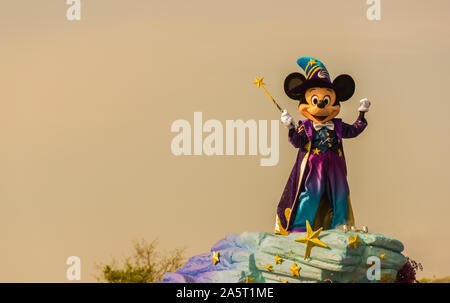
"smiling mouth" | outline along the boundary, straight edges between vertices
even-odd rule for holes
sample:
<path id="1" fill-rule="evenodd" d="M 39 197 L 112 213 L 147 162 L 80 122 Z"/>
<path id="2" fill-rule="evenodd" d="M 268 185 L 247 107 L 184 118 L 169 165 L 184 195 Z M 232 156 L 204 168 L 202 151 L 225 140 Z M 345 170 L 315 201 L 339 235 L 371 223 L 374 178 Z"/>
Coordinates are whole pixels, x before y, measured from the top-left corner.
<path id="1" fill-rule="evenodd" d="M 325 120 L 328 116 L 322 116 L 312 115 L 316 120 L 321 121 Z"/>

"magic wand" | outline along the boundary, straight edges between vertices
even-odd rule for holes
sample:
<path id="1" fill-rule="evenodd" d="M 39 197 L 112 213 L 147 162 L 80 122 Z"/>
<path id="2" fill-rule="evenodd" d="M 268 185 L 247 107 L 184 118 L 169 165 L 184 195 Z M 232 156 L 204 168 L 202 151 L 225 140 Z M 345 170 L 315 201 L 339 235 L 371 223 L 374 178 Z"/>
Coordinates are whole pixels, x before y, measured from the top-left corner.
<path id="1" fill-rule="evenodd" d="M 291 129 L 296 127 L 296 123 L 293 122 L 292 118 L 287 111 L 288 110 L 283 110 L 275 100 L 270 94 L 264 86 L 266 84 L 263 82 L 263 78 L 259 78 L 255 77 L 255 82 L 254 80 L 253 84 L 257 85 L 258 88 L 262 88 L 270 98 L 279 111 L 282 113 L 281 118 L 282 123 L 286 125 L 290 124 L 287 126 Z"/>
<path id="2" fill-rule="evenodd" d="M 264 86 L 266 83 L 263 82 L 263 78 L 259 78 L 255 77 L 255 82 L 254 80 L 253 84 L 257 85 L 258 88 L 262 88 L 270 98 L 274 104 L 278 109 L 281 112 L 283 112 L 282 108 L 279 105 L 275 100 L 270 94 Z"/>

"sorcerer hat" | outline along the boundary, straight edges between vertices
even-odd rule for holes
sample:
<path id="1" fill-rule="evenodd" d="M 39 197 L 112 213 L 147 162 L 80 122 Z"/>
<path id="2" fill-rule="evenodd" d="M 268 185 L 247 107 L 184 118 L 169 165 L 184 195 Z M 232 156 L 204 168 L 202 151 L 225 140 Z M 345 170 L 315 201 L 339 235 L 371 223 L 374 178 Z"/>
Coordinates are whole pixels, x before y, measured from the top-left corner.
<path id="1" fill-rule="evenodd" d="M 339 76 L 333 81 L 331 81 L 328 71 L 323 63 L 317 59 L 310 57 L 302 57 L 297 60 L 297 64 L 304 70 L 305 76 L 299 73 L 292 73 L 285 79 L 284 87 L 286 94 L 293 99 L 303 101 L 306 90 L 313 87 L 321 87 L 330 88 L 334 90 L 336 94 L 336 101 L 346 101 L 353 95 L 355 88 L 355 83 L 351 76 L 344 74 Z"/>

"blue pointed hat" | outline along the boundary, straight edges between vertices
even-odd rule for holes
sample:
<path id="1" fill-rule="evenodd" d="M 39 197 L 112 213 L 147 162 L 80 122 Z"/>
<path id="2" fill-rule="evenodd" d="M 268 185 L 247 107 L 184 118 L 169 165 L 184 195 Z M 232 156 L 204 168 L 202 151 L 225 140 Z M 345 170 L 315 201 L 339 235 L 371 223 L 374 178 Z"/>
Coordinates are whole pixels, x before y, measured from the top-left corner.
<path id="1" fill-rule="evenodd" d="M 355 83 L 351 76 L 343 74 L 339 76 L 332 82 L 328 71 L 323 63 L 317 59 L 310 57 L 302 57 L 297 60 L 297 64 L 304 70 L 305 74 L 304 76 L 299 73 L 292 73 L 286 78 L 284 86 L 286 94 L 291 98 L 295 100 L 301 100 L 306 90 L 313 87 L 322 87 L 331 88 L 336 92 L 337 100 L 342 101 L 348 100 L 353 95 L 355 88 Z"/>
<path id="2" fill-rule="evenodd" d="M 305 74 L 306 80 L 321 80 L 327 83 L 327 84 L 331 84 L 331 82 L 329 74 L 325 66 L 322 62 L 317 59 L 310 57 L 302 57 L 297 60 L 297 64 L 304 70 Z"/>

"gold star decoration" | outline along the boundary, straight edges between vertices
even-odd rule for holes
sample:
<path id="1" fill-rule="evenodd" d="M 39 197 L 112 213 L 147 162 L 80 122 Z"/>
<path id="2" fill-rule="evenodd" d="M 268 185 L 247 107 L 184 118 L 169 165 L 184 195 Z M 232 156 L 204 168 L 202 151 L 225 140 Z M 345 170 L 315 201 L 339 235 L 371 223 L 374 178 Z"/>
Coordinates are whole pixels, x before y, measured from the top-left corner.
<path id="1" fill-rule="evenodd" d="M 338 153 L 339 157 L 342 157 L 342 153 L 341 149 L 338 149 Z"/>
<path id="2" fill-rule="evenodd" d="M 306 220 L 307 234 L 306 236 L 295 240 L 297 242 L 305 243 L 306 245 L 305 253 L 304 258 L 306 261 L 306 258 L 310 256 L 311 251 L 312 247 L 316 246 L 327 247 L 327 245 L 318 239 L 320 233 L 323 229 L 323 227 L 322 227 L 316 231 L 313 231 L 310 225 L 308 220 Z"/>
<path id="3" fill-rule="evenodd" d="M 256 278 L 251 278 L 247 276 L 245 282 L 246 283 L 254 283 L 255 279 Z"/>
<path id="4" fill-rule="evenodd" d="M 299 266 L 295 263 L 289 268 L 291 271 L 292 276 L 299 276 L 299 272 L 301 269 L 301 267 Z"/>
<path id="5" fill-rule="evenodd" d="M 386 254 L 384 253 L 380 255 L 380 259 L 384 260 L 386 258 Z"/>
<path id="6" fill-rule="evenodd" d="M 320 150 L 316 147 L 313 151 L 315 155 L 319 155 L 320 154 Z"/>
<path id="7" fill-rule="evenodd" d="M 309 63 L 308 61 L 308 67 L 310 65 L 311 66 L 315 65 L 317 62 L 318 61 L 314 59 L 310 59 Z"/>
<path id="8" fill-rule="evenodd" d="M 288 281 L 287 280 L 283 280 L 282 278 L 281 283 L 288 283 Z"/>
<path id="9" fill-rule="evenodd" d="M 260 87 L 265 85 L 266 83 L 263 82 L 263 79 L 265 78 L 259 78 L 255 77 L 255 82 L 254 80 L 253 84 L 257 85 L 258 88 L 260 88 Z"/>
<path id="10" fill-rule="evenodd" d="M 385 283 L 390 282 L 392 280 L 392 276 L 386 273 L 382 275 L 381 274 L 380 281 L 380 282 Z"/>
<path id="11" fill-rule="evenodd" d="M 279 256 L 277 253 L 276 256 L 274 258 L 276 264 L 282 264 L 283 259 L 280 257 Z"/>
<path id="12" fill-rule="evenodd" d="M 213 262 L 215 266 L 219 261 L 220 263 L 220 254 L 217 250 L 217 252 L 213 251 L 212 254 L 213 254 L 211 258 L 211 259 Z"/>
<path id="13" fill-rule="evenodd" d="M 266 264 L 265 268 L 270 272 L 274 271 L 273 270 L 273 269 L 272 265 L 268 264 Z"/>
<path id="14" fill-rule="evenodd" d="M 349 236 L 349 240 L 348 245 L 350 247 L 357 248 L 361 243 L 361 239 L 360 241 L 357 234 L 356 234 L 352 236 Z"/>

